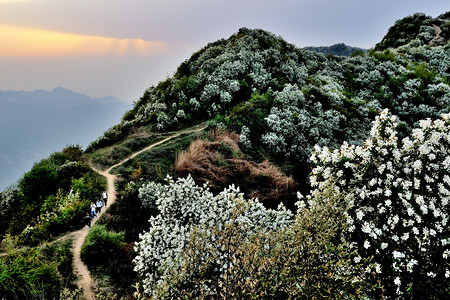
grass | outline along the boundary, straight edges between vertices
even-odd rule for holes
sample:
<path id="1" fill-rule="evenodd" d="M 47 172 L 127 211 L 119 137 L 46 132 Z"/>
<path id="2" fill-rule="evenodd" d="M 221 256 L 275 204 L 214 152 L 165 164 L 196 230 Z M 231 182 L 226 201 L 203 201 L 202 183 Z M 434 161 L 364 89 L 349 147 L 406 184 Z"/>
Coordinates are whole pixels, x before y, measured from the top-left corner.
<path id="1" fill-rule="evenodd" d="M 170 135 L 170 133 L 158 133 L 150 131 L 144 127 L 141 127 L 135 132 L 128 136 L 121 142 L 108 147 L 102 148 L 90 153 L 86 154 L 88 159 L 93 166 L 100 169 L 106 169 L 110 166 L 116 164 L 135 152 Z"/>
<path id="2" fill-rule="evenodd" d="M 48 299 L 58 297 L 62 289 L 75 290 L 76 288 L 72 265 L 73 256 L 72 249 L 72 239 L 68 238 L 62 240 L 36 247 L 19 249 L 15 248 L 8 249 L 7 255 L 0 258 L 0 298 L 6 297 L 6 299 Z M 8 241 L 12 246 L 15 241 Z"/>
<path id="3" fill-rule="evenodd" d="M 181 151 L 186 150 L 189 146 L 201 133 L 185 133 L 154 147 L 119 166 L 113 169 L 113 173 L 128 181 L 132 180 L 136 180 L 136 178 L 132 178 L 136 174 L 136 170 L 140 169 L 140 180 L 159 181 L 163 180 L 167 174 L 175 175 L 174 168 L 174 162 L 177 156 Z"/>
<path id="4" fill-rule="evenodd" d="M 213 192 L 218 192 L 229 185 L 233 183 L 239 186 L 244 193 L 250 198 L 257 198 L 269 207 L 275 207 L 281 202 L 285 203 L 290 208 L 295 201 L 295 183 L 293 179 L 283 174 L 279 168 L 266 161 L 259 163 L 251 161 L 240 152 L 239 145 L 239 134 L 216 130 L 210 132 L 206 139 L 197 139 L 190 145 L 188 150 L 180 152 L 176 159 L 175 170 L 179 176 L 183 176 L 192 175 L 197 184 L 201 184 L 208 183 Z"/>

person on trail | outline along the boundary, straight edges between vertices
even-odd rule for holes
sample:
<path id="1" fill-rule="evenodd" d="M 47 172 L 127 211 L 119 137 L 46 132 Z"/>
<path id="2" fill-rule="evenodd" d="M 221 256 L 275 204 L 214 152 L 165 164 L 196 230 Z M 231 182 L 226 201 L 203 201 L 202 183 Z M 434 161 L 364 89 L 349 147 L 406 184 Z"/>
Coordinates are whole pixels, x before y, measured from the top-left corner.
<path id="1" fill-rule="evenodd" d="M 99 199 L 96 204 L 96 213 L 100 213 L 103 205 L 103 201 L 102 203 L 101 199 Z"/>
<path id="2" fill-rule="evenodd" d="M 94 216 L 97 216 L 96 211 L 96 203 L 95 205 L 92 201 L 91 204 L 91 216 L 93 220 Z"/>
<path id="3" fill-rule="evenodd" d="M 85 218 L 84 216 L 84 220 L 85 220 L 88 227 L 90 228 L 91 226 L 91 221 L 92 219 L 89 213 L 90 212 L 87 212 Z"/>
<path id="4" fill-rule="evenodd" d="M 103 191 L 102 196 L 105 208 L 107 205 L 108 195 L 106 191 Z"/>

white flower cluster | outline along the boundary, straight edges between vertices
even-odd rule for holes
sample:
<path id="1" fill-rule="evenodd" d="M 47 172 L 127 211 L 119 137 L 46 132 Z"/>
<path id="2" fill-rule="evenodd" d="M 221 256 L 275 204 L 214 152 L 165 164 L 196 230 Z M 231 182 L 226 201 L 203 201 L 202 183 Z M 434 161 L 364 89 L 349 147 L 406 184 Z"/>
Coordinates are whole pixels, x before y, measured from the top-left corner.
<path id="1" fill-rule="evenodd" d="M 14 207 L 14 206 L 18 204 L 18 189 L 14 187 L 15 188 L 9 188 L 4 191 L 0 193 L 0 216 L 2 216 L 2 218 L 6 218 L 9 214 L 10 215 L 11 211 Z"/>
<path id="2" fill-rule="evenodd" d="M 240 142 L 244 150 L 245 149 L 249 149 L 253 146 L 252 145 L 250 138 L 250 131 L 248 127 L 247 126 L 243 126 L 241 130 L 240 138 Z"/>
<path id="3" fill-rule="evenodd" d="M 285 88 L 279 92 L 274 92 L 274 101 L 275 105 L 271 110 L 269 116 L 265 119 L 269 128 L 268 132 L 262 136 L 262 142 L 273 152 L 282 154 L 291 158 L 298 158 L 303 161 L 307 160 L 311 153 L 310 144 L 315 143 L 322 145 L 329 145 L 334 143 L 333 130 L 339 130 L 339 122 L 342 117 L 340 113 L 335 110 L 328 110 L 324 111 L 321 104 L 305 100 L 303 93 L 297 85 L 287 84 Z M 327 84 L 329 90 L 324 92 L 330 92 L 336 84 Z M 329 98 L 338 98 L 341 97 L 337 94 Z"/>
<path id="4" fill-rule="evenodd" d="M 420 127 L 413 130 L 412 139 L 408 138 L 398 141 L 396 134 L 397 118 L 385 110 L 375 120 L 370 136 L 362 146 L 355 146 L 344 143 L 341 148 L 331 151 L 327 148 L 316 147 L 311 159 L 316 165 L 312 172 L 311 183 L 314 189 L 311 193 L 313 197 L 330 185 L 334 185 L 337 192 L 342 193 L 350 208 L 346 212 L 350 238 L 357 243 L 361 257 L 374 257 L 375 269 L 367 271 L 378 273 L 377 277 L 383 279 L 383 285 L 389 281 L 395 285 L 397 294 L 401 294 L 413 285 L 413 274 L 424 274 L 431 279 L 448 280 L 450 265 L 449 249 L 450 245 L 449 225 L 450 205 L 450 114 L 442 115 L 443 119 L 432 121 L 428 119 L 420 122 Z"/>
<path id="5" fill-rule="evenodd" d="M 175 181 L 168 176 L 166 185 L 157 185 L 152 183 L 140 189 L 140 198 L 145 202 L 153 202 L 145 199 L 156 197 L 156 204 L 161 213 L 150 219 L 150 230 L 140 235 L 140 240 L 136 244 L 135 248 L 137 255 L 135 259 L 135 269 L 143 279 L 143 285 L 146 293 L 152 295 L 156 289 L 163 289 L 168 285 L 167 281 L 170 274 L 183 272 L 180 268 L 182 256 L 194 228 L 202 230 L 204 235 L 209 236 L 212 242 L 214 231 L 223 229 L 232 219 L 238 205 L 242 206 L 239 216 L 234 218 L 235 223 L 245 224 L 246 234 L 250 235 L 257 230 L 266 230 L 281 228 L 288 225 L 292 220 L 292 214 L 281 206 L 278 210 L 265 209 L 257 200 L 245 200 L 237 187 L 231 186 L 216 196 L 212 194 L 206 186 L 198 187 L 190 175 L 186 178 Z M 219 269 L 228 267 L 225 255 L 220 253 L 226 250 L 213 243 L 208 247 L 216 247 Z"/>

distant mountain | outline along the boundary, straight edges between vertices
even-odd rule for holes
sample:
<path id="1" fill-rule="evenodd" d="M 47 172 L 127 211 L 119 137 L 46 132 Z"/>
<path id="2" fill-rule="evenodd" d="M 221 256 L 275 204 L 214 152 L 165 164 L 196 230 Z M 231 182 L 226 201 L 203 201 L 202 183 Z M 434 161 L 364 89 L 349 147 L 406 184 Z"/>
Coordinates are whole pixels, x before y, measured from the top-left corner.
<path id="1" fill-rule="evenodd" d="M 349 46 L 343 43 L 339 43 L 331 46 L 308 47 L 304 47 L 303 49 L 317 52 L 322 53 L 325 55 L 348 56 L 349 56 L 356 52 L 368 53 L 367 49 Z"/>
<path id="2" fill-rule="evenodd" d="M 131 108 L 131 104 L 113 97 L 93 98 L 59 87 L 51 91 L 40 90 L 32 91 L 0 91 L 0 191 L 20 178 L 24 172 L 30 169 L 34 162 L 38 161 L 55 151 L 59 151 L 67 145 L 78 144 L 84 147 L 103 133 L 105 129 L 110 127 L 118 122 L 127 109 Z"/>

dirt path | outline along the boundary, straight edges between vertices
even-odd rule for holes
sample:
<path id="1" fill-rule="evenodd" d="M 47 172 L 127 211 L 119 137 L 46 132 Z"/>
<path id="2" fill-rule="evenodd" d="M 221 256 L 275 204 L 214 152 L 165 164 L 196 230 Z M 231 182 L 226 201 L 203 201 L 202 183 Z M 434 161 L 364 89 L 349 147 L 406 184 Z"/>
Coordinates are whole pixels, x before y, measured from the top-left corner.
<path id="1" fill-rule="evenodd" d="M 73 246 L 74 244 L 73 264 L 74 270 L 79 278 L 78 286 L 82 288 L 86 300 L 94 300 L 95 296 L 91 289 L 92 280 L 90 273 L 80 256 L 82 246 L 90 229 L 87 225 L 74 234 L 74 239 Z M 101 216 L 116 200 L 116 195 L 117 195 L 114 183 L 117 178 L 116 176 L 110 173 L 114 168 L 124 163 L 142 153 L 152 148 L 178 136 L 184 133 L 192 133 L 199 132 L 205 129 L 205 127 L 195 129 L 182 131 L 172 135 L 141 150 L 131 155 L 125 159 L 114 165 L 105 171 L 98 170 L 92 167 L 94 171 L 106 177 L 107 181 L 108 205 L 98 214 L 98 218 L 93 218 L 91 228 Z"/>

